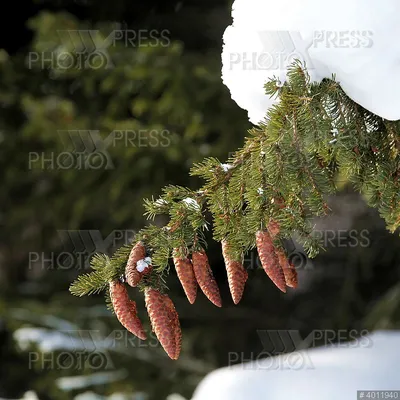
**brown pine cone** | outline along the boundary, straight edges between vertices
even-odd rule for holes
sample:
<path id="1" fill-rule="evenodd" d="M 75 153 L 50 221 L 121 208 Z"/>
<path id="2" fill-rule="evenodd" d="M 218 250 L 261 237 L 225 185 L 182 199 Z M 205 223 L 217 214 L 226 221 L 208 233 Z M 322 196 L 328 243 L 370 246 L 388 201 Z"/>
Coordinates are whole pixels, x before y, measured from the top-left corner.
<path id="1" fill-rule="evenodd" d="M 281 249 L 275 249 L 278 257 L 279 263 L 282 268 L 285 277 L 286 285 L 292 288 L 296 288 L 298 284 L 297 272 L 294 266 L 290 264 L 283 250 Z M 280 232 L 280 227 L 278 222 L 271 220 L 268 226 L 268 229 L 271 235 L 273 241 Z"/>
<path id="2" fill-rule="evenodd" d="M 141 322 L 137 315 L 137 310 L 135 302 L 129 299 L 128 293 L 126 288 L 124 284 L 118 281 L 114 281 L 109 283 L 110 295 L 114 310 L 117 318 L 124 327 L 130 332 L 144 341 L 147 338 Z"/>
<path id="3" fill-rule="evenodd" d="M 228 277 L 228 282 L 231 294 L 234 304 L 238 304 L 242 297 L 245 285 L 248 278 L 248 274 L 244 267 L 242 263 L 235 261 L 231 259 L 228 253 L 229 246 L 226 240 L 222 240 L 222 251 L 224 259 Z"/>
<path id="4" fill-rule="evenodd" d="M 170 307 L 166 303 L 164 295 L 157 290 L 149 287 L 145 291 L 145 302 L 146 306 L 153 330 L 162 346 L 171 359 L 175 359 L 177 353 L 176 332 L 176 322 L 172 315 Z"/>
<path id="5" fill-rule="evenodd" d="M 179 258 L 174 255 L 173 259 L 176 271 L 185 293 L 188 300 L 192 305 L 195 302 L 197 294 L 197 283 L 195 275 L 193 270 L 193 266 L 189 258 Z M 176 251 L 173 252 L 176 253 Z"/>
<path id="6" fill-rule="evenodd" d="M 277 221 L 271 220 L 268 225 L 268 230 L 273 240 L 274 240 L 279 233 L 280 231 L 280 226 L 278 222 Z"/>
<path id="7" fill-rule="evenodd" d="M 197 281 L 201 289 L 206 296 L 212 303 L 218 307 L 222 306 L 221 298 L 218 286 L 216 282 L 209 264 L 208 258 L 204 250 L 197 252 L 193 252 L 192 257 L 192 261 L 194 273 Z"/>
<path id="8" fill-rule="evenodd" d="M 262 266 L 265 271 L 274 284 L 283 292 L 286 292 L 286 286 L 284 274 L 275 251 L 275 247 L 273 243 L 272 239 L 267 230 L 261 230 L 256 233 L 256 243 L 258 252 Z"/>
<path id="9" fill-rule="evenodd" d="M 129 258 L 125 270 L 126 281 L 130 286 L 135 287 L 137 286 L 141 279 L 143 274 L 136 269 L 137 261 L 144 259 L 146 255 L 146 251 L 145 247 L 142 242 L 138 241 L 132 249 L 130 253 Z"/>
<path id="10" fill-rule="evenodd" d="M 172 358 L 175 359 L 175 360 L 179 358 L 180 350 L 181 352 L 182 340 L 182 334 L 179 320 L 179 316 L 172 301 L 168 295 L 164 293 L 164 301 L 169 311 L 170 318 L 173 329 L 175 333 L 175 340 L 176 346 L 175 357 Z"/>
<path id="11" fill-rule="evenodd" d="M 282 249 L 277 249 L 277 253 L 278 259 L 284 273 L 286 285 L 291 288 L 295 288 L 299 285 L 298 284 L 297 272 L 294 266 L 288 261 L 287 257 Z"/>

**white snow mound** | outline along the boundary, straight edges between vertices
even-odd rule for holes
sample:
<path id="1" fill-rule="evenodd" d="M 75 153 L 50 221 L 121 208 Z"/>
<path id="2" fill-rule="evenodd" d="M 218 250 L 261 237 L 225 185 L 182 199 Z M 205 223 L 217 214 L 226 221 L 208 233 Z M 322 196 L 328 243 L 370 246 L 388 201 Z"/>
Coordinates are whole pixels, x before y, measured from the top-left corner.
<path id="1" fill-rule="evenodd" d="M 361 341 L 349 342 L 347 346 L 328 346 L 290 353 L 263 359 L 257 359 L 252 362 L 219 369 L 212 372 L 204 378 L 195 391 L 192 400 L 283 400 L 289 399 L 304 400 L 357 400 L 357 391 L 365 391 L 364 398 L 377 398 L 383 394 L 367 396 L 367 391 L 391 391 L 400 390 L 400 373 L 398 367 L 400 356 L 400 331 L 380 331 L 364 337 Z"/>
<path id="2" fill-rule="evenodd" d="M 242 108 L 247 110 L 251 122 L 257 124 L 263 120 L 269 107 L 276 101 L 265 94 L 264 85 L 270 78 L 277 77 L 284 83 L 286 76 L 287 66 L 297 59 L 305 62 L 312 81 L 320 82 L 324 78 L 331 78 L 333 73 L 349 97 L 370 111 L 386 119 L 393 120 L 400 120 L 400 40 L 400 25 L 397 20 L 400 13 L 400 0 L 336 0 L 332 4 L 318 0 L 235 0 L 232 8 L 233 24 L 227 28 L 224 34 L 224 45 L 222 55 L 222 78 L 224 83 L 230 90 L 232 98 Z"/>

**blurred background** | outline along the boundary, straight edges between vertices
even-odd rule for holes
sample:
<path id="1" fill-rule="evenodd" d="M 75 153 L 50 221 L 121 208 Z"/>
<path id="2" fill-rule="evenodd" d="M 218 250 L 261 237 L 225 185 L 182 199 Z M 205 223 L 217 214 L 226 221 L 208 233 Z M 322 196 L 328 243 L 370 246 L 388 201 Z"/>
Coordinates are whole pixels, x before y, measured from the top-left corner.
<path id="1" fill-rule="evenodd" d="M 153 336 L 145 343 L 128 334 L 106 308 L 101 294 L 78 299 L 68 293 L 69 284 L 80 274 L 89 271 L 89 258 L 98 251 L 110 254 L 144 225 L 142 198 L 159 195 L 166 183 L 197 187 L 201 183 L 187 175 L 191 164 L 211 155 L 225 161 L 242 142 L 250 126 L 246 113 L 233 102 L 220 77 L 220 57 L 223 31 L 230 23 L 230 1 L 215 0 L 155 1 L 138 2 L 122 0 L 39 0 L 26 3 L 5 15 L 15 34 L 4 35 L 0 55 L 0 172 L 2 187 L 0 196 L 0 397 L 10 399 L 132 399 L 141 400 L 190 398 L 196 385 L 211 369 L 297 349 L 298 342 L 264 340 L 274 334 L 294 332 L 310 346 L 347 341 L 379 329 L 400 329 L 400 238 L 387 232 L 380 216 L 343 182 L 341 192 L 329 201 L 334 214 L 314 223 L 328 251 L 309 261 L 293 241 L 286 245 L 299 270 L 300 287 L 284 295 L 277 290 L 259 267 L 255 253 L 246 256 L 249 280 L 241 304 L 234 306 L 229 293 L 224 265 L 218 245 L 210 240 L 208 254 L 222 292 L 223 309 L 215 308 L 201 293 L 193 306 L 188 303 L 172 267 L 168 285 L 180 316 L 184 339 L 181 359 L 170 361 Z M 131 292 L 148 332 L 149 324 L 141 293 Z"/>

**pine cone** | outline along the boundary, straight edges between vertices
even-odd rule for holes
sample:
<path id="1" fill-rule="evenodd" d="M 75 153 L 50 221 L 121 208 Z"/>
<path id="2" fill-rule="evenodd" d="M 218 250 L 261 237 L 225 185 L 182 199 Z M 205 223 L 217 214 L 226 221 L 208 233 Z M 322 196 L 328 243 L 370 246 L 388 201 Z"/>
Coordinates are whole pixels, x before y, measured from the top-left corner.
<path id="1" fill-rule="evenodd" d="M 244 267 L 240 262 L 230 259 L 228 252 L 229 246 L 226 240 L 222 240 L 222 251 L 224 259 L 228 277 L 228 282 L 230 290 L 234 304 L 238 304 L 242 297 L 245 285 L 248 278 L 248 274 Z"/>
<path id="2" fill-rule="evenodd" d="M 130 253 L 129 258 L 125 270 L 126 281 L 130 286 L 135 287 L 137 286 L 141 279 L 143 274 L 136 269 L 136 265 L 138 261 L 144 259 L 146 255 L 146 251 L 145 247 L 142 242 L 138 241 L 132 249 Z"/>
<path id="3" fill-rule="evenodd" d="M 195 302 L 197 294 L 197 283 L 195 275 L 193 270 L 193 266 L 189 258 L 179 258 L 174 255 L 173 259 L 176 271 L 185 293 L 190 303 L 192 304 Z M 173 253 L 176 253 L 175 249 Z"/>
<path id="4" fill-rule="evenodd" d="M 212 272 L 211 267 L 210 269 L 208 258 L 204 250 L 197 252 L 193 252 L 192 257 L 192 261 L 194 273 L 197 281 L 201 289 L 206 296 L 212 303 L 218 307 L 221 307 L 222 305 L 219 289 Z"/>
<path id="5" fill-rule="evenodd" d="M 124 327 L 130 332 L 144 341 L 147 338 L 145 333 L 141 322 L 137 315 L 137 310 L 135 302 L 129 299 L 128 293 L 126 288 L 124 284 L 118 281 L 114 281 L 109 283 L 110 291 L 110 295 L 114 310 L 117 318 Z"/>
<path id="6" fill-rule="evenodd" d="M 182 334 L 179 320 L 179 316 L 172 301 L 168 295 L 164 293 L 164 301 L 169 311 L 170 318 L 171 322 L 175 335 L 175 342 L 176 346 L 175 357 L 172 358 L 175 359 L 175 360 L 179 358 L 180 350 L 181 352 L 182 340 Z"/>
<path id="7" fill-rule="evenodd" d="M 162 346 L 171 359 L 175 359 L 177 352 L 177 346 L 176 339 L 177 335 L 175 318 L 172 314 L 170 306 L 168 306 L 165 300 L 165 296 L 155 289 L 147 287 L 145 291 L 145 302 L 153 330 Z"/>
<path id="8" fill-rule="evenodd" d="M 286 286 L 284 274 L 275 251 L 275 247 L 273 243 L 272 239 L 268 231 L 264 230 L 256 232 L 256 243 L 258 252 L 263 268 L 269 277 L 272 281 L 282 292 L 286 292 Z"/>
<path id="9" fill-rule="evenodd" d="M 297 272 L 295 268 L 288 260 L 283 250 L 279 249 L 277 249 L 277 253 L 278 259 L 284 273 L 286 285 L 292 288 L 296 288 L 298 285 Z"/>
<path id="10" fill-rule="evenodd" d="M 271 220 L 268 225 L 268 230 L 272 238 L 273 241 L 279 233 L 280 231 L 280 227 L 279 223 L 273 220 Z"/>
<path id="11" fill-rule="evenodd" d="M 279 263 L 282 268 L 285 277 L 286 285 L 292 288 L 296 288 L 298 284 L 297 276 L 297 272 L 294 266 L 290 264 L 283 250 L 281 249 L 276 249 L 276 255 L 277 253 Z M 268 229 L 271 235 L 273 241 L 280 231 L 280 227 L 278 222 L 271 220 L 268 226 Z"/>

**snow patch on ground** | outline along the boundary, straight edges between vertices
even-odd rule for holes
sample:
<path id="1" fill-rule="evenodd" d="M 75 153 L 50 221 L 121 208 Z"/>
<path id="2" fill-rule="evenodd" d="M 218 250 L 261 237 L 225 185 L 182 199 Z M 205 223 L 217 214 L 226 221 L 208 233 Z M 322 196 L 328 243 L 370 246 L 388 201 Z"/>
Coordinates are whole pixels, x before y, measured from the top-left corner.
<path id="1" fill-rule="evenodd" d="M 117 370 L 119 371 L 93 373 L 89 375 L 73 376 L 64 377 L 56 379 L 56 384 L 61 390 L 66 391 L 81 389 L 91 386 L 98 385 L 104 385 L 113 382 L 121 380 L 127 377 L 128 373 L 124 370 Z"/>
<path id="2" fill-rule="evenodd" d="M 256 359 L 252 362 L 219 369 L 207 375 L 197 388 L 191 400 L 207 400 L 211 399 L 226 400 L 285 400 L 289 399 L 304 400 L 346 400 L 357 399 L 357 390 L 377 390 L 382 391 L 399 390 L 400 374 L 398 367 L 398 361 L 400 357 L 400 331 L 383 331 L 368 335 L 357 341 L 335 345 L 298 351 L 273 357 Z"/>
<path id="3" fill-rule="evenodd" d="M 92 330 L 92 336 L 88 338 L 82 336 L 78 330 L 59 332 L 61 331 L 54 331 L 42 328 L 32 327 L 24 327 L 16 330 L 13 335 L 21 350 L 28 350 L 32 344 L 36 344 L 41 352 L 50 352 L 58 350 L 80 350 L 91 351 L 109 348 L 112 343 L 112 339 L 103 340 L 92 337 L 97 332 Z"/>

